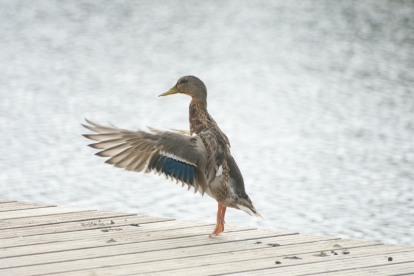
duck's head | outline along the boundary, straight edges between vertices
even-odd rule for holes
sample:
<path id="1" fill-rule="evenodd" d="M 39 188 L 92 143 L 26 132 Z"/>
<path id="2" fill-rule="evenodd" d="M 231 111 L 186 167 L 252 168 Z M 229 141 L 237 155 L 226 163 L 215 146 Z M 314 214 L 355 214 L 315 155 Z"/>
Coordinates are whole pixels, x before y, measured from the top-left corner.
<path id="1" fill-rule="evenodd" d="M 202 103 L 206 103 L 207 94 L 207 90 L 205 84 L 198 78 L 194 76 L 185 76 L 180 78 L 177 82 L 175 86 L 168 91 L 158 96 L 165 96 L 179 93 L 184 94 L 185 94 L 192 97 L 193 101 L 196 101 Z"/>

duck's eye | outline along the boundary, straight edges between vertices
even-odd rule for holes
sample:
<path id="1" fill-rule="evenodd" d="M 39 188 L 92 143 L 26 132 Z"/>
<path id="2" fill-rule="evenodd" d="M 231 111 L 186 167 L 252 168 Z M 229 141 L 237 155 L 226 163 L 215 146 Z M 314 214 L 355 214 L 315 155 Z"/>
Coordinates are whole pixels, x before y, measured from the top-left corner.
<path id="1" fill-rule="evenodd" d="M 183 79 L 179 82 L 182 84 L 188 83 L 188 80 L 187 79 Z"/>

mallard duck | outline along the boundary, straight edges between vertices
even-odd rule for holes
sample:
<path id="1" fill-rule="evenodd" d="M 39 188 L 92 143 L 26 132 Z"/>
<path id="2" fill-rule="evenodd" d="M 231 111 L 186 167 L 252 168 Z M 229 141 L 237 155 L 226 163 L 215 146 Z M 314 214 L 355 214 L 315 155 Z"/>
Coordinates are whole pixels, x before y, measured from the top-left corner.
<path id="1" fill-rule="evenodd" d="M 207 90 L 205 85 L 199 78 L 192 76 L 184 76 L 179 79 L 174 87 L 158 97 L 181 93 L 192 97 L 189 107 L 189 113 L 190 131 L 173 130 L 169 131 L 163 131 L 151 128 L 147 131 L 130 131 L 113 126 L 103 126 L 92 122 L 86 119 L 88 125 L 82 125 L 97 134 L 84 134 L 85 137 L 99 142 L 88 145 L 93 148 L 102 150 L 95 155 L 110 158 L 104 162 L 129 171 L 163 174 L 167 177 L 187 185 L 188 189 L 193 188 L 202 195 L 207 194 L 218 201 L 217 222 L 215 228 L 210 237 L 224 231 L 225 215 L 227 207 L 239 209 L 250 215 L 261 216 L 256 210 L 245 190 L 242 174 L 230 152 L 230 143 L 228 138 L 220 129 L 207 110 Z"/>

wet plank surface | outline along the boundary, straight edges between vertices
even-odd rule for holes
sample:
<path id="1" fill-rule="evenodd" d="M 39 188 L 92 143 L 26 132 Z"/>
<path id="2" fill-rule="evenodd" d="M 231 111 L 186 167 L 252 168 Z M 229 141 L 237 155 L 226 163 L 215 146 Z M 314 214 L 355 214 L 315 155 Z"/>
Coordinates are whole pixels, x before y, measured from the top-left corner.
<path id="1" fill-rule="evenodd" d="M 407 275 L 414 274 L 414 247 L 409 247 L 342 239 L 336 237 L 309 235 L 273 230 L 258 230 L 244 227 L 226 226 L 226 231 L 218 236 L 211 238 L 207 237 L 214 227 L 213 223 L 183 221 L 132 214 L 94 210 L 70 207 L 59 207 L 52 205 L 22 202 L 0 199 L 0 275 L 186 275 L 370 275 Z"/>

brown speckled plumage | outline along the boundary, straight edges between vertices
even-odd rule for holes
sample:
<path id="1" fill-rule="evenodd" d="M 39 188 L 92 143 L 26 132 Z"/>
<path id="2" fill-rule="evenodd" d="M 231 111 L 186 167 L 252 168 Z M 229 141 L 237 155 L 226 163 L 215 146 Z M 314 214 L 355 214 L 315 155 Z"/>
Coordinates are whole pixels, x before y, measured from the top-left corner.
<path id="1" fill-rule="evenodd" d="M 103 150 L 97 155 L 110 158 L 105 162 L 127 170 L 142 172 L 156 172 L 186 184 L 202 194 L 206 193 L 218 201 L 217 224 L 211 236 L 224 231 L 224 218 L 227 207 L 240 209 L 251 215 L 261 216 L 256 210 L 245 191 L 243 177 L 234 159 L 231 155 L 229 139 L 220 129 L 207 110 L 207 90 L 203 82 L 194 76 L 186 76 L 179 79 L 174 87 L 167 92 L 159 96 L 165 96 L 178 93 L 186 94 L 192 97 L 189 108 L 190 132 L 177 130 L 169 131 L 161 131 L 150 128 L 149 132 L 141 131 L 130 131 L 112 126 L 108 127 L 100 125 L 87 121 L 90 125 L 83 126 L 99 134 L 87 134 L 83 136 L 99 142 L 89 146 Z"/>
<path id="2" fill-rule="evenodd" d="M 199 134 L 208 131 L 214 135 L 217 141 L 215 162 L 218 168 L 222 164 L 223 172 L 223 179 L 220 180 L 220 185 L 213 188 L 210 186 L 211 193 L 216 200 L 226 202 L 226 197 L 232 197 L 234 198 L 233 202 L 228 201 L 223 205 L 239 209 L 236 203 L 243 204 L 244 200 L 248 208 L 253 210 L 255 214 L 255 210 L 245 191 L 243 178 L 239 169 L 230 152 L 230 143 L 228 138 L 220 129 L 215 121 L 207 111 L 207 103 L 206 99 L 201 100 L 197 97 L 193 97 L 189 107 L 190 134 Z M 181 78 L 177 83 L 177 87 L 184 80 L 198 82 L 202 82 L 198 79 L 191 76 Z M 235 183 L 231 188 L 235 191 L 234 195 L 229 193 L 229 177 L 232 177 Z M 204 84 L 198 86 L 201 90 L 205 89 Z M 201 135 L 204 145 L 208 144 Z M 207 92 L 202 94 L 207 96 Z M 240 196 L 242 200 L 238 200 Z M 209 156 L 209 150 L 207 152 Z"/>

